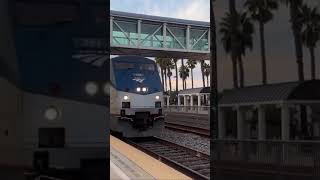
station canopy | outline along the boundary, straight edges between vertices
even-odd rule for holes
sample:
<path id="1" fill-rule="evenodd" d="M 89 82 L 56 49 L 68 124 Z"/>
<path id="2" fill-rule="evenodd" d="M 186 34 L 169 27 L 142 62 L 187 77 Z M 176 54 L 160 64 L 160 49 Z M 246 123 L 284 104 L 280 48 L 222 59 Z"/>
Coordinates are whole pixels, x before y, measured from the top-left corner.
<path id="1" fill-rule="evenodd" d="M 111 51 L 111 55 L 138 55 L 146 57 L 163 57 L 195 59 L 199 60 L 201 59 L 205 60 L 210 58 L 210 22 L 204 22 L 178 19 L 154 16 L 146 15 L 115 11 L 110 11 L 110 29 Z"/>
<path id="2" fill-rule="evenodd" d="M 310 81 L 296 82 L 290 82 L 274 84 L 267 85 L 253 86 L 237 89 L 227 91 L 223 92 L 222 96 L 219 101 L 219 106 L 231 106 L 245 104 L 249 105 L 262 104 L 277 104 L 283 102 L 296 102 L 305 103 L 320 102 L 320 80 L 308 80 Z"/>
<path id="3" fill-rule="evenodd" d="M 210 87 L 199 87 L 201 88 L 196 88 L 188 89 L 180 90 L 178 94 L 181 95 L 186 95 L 201 94 L 210 94 Z"/>

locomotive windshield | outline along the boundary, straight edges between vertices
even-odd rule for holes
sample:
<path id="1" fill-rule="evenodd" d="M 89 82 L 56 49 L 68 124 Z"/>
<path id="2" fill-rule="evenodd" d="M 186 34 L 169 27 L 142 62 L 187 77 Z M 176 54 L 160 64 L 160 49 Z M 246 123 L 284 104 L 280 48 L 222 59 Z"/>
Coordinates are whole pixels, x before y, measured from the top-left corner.
<path id="1" fill-rule="evenodd" d="M 161 84 L 159 75 L 156 66 L 155 62 L 149 59 L 138 57 L 118 57 L 113 59 L 113 65 L 115 78 L 116 88 L 121 91 L 136 93 L 141 93 L 148 94 L 157 92 L 161 91 Z M 135 90 L 139 87 L 146 87 L 148 90 L 148 92 L 138 92 Z"/>

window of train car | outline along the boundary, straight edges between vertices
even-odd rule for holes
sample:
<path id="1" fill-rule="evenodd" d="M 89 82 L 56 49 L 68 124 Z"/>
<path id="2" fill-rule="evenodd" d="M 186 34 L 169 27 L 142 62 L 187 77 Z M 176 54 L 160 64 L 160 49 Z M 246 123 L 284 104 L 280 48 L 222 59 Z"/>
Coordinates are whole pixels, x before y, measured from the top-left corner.
<path id="1" fill-rule="evenodd" d="M 141 64 L 139 67 L 140 70 L 155 71 L 155 65 L 153 64 Z"/>
<path id="2" fill-rule="evenodd" d="M 132 63 L 116 63 L 114 64 L 115 68 L 115 69 L 120 70 L 133 69 L 134 68 L 134 64 Z"/>

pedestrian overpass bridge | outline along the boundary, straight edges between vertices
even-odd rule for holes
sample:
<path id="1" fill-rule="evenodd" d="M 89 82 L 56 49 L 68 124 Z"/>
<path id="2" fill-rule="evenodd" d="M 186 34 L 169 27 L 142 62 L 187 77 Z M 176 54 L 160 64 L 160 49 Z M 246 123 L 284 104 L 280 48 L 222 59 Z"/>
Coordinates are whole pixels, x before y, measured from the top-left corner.
<path id="1" fill-rule="evenodd" d="M 162 57 L 181 58 L 206 59 L 210 59 L 210 22 L 205 22 L 177 19 L 146 15 L 115 11 L 110 11 L 110 37 L 111 55 L 139 55 L 147 57 Z"/>

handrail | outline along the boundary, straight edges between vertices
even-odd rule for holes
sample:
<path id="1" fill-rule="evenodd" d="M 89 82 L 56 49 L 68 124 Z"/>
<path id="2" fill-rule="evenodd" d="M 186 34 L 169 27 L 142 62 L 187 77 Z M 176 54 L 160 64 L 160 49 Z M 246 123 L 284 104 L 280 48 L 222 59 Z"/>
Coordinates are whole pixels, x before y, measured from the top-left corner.
<path id="1" fill-rule="evenodd" d="M 186 106 L 180 105 L 181 106 L 175 105 L 171 105 L 167 106 L 168 105 L 164 106 L 164 109 L 168 112 L 178 112 L 189 113 L 204 114 L 208 114 L 210 109 L 210 106 L 189 106 L 191 105 Z"/>

